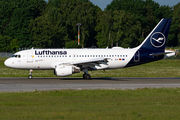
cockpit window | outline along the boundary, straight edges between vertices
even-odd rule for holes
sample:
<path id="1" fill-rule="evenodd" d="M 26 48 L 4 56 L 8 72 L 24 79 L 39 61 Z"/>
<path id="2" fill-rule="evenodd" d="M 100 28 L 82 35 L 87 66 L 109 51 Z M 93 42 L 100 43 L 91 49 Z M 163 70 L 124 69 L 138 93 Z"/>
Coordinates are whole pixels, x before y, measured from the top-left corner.
<path id="1" fill-rule="evenodd" d="M 14 57 L 15 57 L 15 55 L 11 56 Z"/>
<path id="2" fill-rule="evenodd" d="M 14 55 L 11 57 L 17 58 L 21 58 L 21 55 Z"/>

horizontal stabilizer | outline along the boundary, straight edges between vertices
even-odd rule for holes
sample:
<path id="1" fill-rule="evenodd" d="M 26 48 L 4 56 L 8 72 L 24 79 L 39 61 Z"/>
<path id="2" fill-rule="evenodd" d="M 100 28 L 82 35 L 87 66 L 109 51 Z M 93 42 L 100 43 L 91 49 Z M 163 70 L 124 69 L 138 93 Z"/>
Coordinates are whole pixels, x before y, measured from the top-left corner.
<path id="1" fill-rule="evenodd" d="M 175 55 L 175 51 L 168 50 L 164 50 L 166 51 L 162 53 L 154 53 L 156 54 L 152 53 L 154 54 L 148 54 L 151 56 L 160 56 L 164 55 L 166 57 L 164 58 L 170 57 Z"/>
<path id="2" fill-rule="evenodd" d="M 170 53 L 174 53 L 172 52 L 165 52 L 163 53 L 151 54 L 148 55 L 153 56 L 160 56 L 165 55 Z"/>

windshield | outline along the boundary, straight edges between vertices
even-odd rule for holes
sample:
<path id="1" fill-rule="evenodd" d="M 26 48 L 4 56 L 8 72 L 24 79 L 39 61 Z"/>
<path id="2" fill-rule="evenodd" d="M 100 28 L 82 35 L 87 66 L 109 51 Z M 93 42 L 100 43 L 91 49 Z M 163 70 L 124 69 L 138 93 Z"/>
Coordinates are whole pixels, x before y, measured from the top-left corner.
<path id="1" fill-rule="evenodd" d="M 21 55 L 14 55 L 11 57 L 20 58 L 21 58 Z"/>

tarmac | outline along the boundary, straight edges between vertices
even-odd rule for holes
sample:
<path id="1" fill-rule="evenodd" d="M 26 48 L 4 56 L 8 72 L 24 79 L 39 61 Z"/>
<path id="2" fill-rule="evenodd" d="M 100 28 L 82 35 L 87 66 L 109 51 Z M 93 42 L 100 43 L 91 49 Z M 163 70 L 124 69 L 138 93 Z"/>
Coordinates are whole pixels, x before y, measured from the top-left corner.
<path id="1" fill-rule="evenodd" d="M 82 78 L 76 78 L 66 77 L 60 78 L 56 77 L 52 78 L 35 78 L 31 79 L 25 78 L 19 78 L 15 77 L 7 78 L 2 78 L 1 76 L 0 81 L 0 92 L 14 92 L 35 91 L 35 90 L 39 91 L 54 90 L 73 89 L 77 90 L 88 89 L 129 89 L 148 88 L 173 88 L 180 87 L 180 78 L 93 78 L 89 80 L 86 80 Z"/>

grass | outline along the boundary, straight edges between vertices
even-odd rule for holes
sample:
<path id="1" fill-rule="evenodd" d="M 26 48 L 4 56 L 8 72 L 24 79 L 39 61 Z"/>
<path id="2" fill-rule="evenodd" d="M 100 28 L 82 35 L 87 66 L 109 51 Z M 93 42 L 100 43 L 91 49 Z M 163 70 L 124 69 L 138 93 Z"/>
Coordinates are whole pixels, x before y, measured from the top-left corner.
<path id="1" fill-rule="evenodd" d="M 127 68 L 111 70 L 107 70 L 104 72 L 103 70 L 95 71 L 90 71 L 89 74 L 93 77 L 180 77 L 180 60 L 178 59 L 166 59 L 168 60 L 163 60 L 137 66 Z M 4 65 L 4 58 L 0 58 L 0 77 L 27 77 L 29 74 L 29 70 L 22 70 L 9 68 Z M 53 70 L 34 70 L 33 73 L 33 77 L 57 77 L 53 74 Z M 83 72 L 77 74 L 73 74 L 72 76 L 69 77 L 82 77 Z"/>
<path id="2" fill-rule="evenodd" d="M 0 119 L 9 119 L 28 120 L 34 119 L 40 120 L 59 119 L 88 120 L 96 119 L 97 120 L 130 120 L 151 120 L 153 119 L 158 120 L 162 119 L 167 120 L 171 119 L 176 120 L 180 119 L 179 113 L 180 111 L 180 88 L 167 88 L 153 89 L 143 88 L 145 89 L 129 90 L 72 90 L 50 91 L 40 91 L 28 92 L 6 93 L 0 93 Z"/>
<path id="3" fill-rule="evenodd" d="M 90 120 L 94 119 L 99 120 L 141 120 L 158 120 L 160 119 L 167 120 L 171 119 L 176 120 L 180 119 L 179 112 L 180 114 L 180 88 L 152 88 L 154 89 L 147 88 L 142 89 L 130 90 L 71 90 L 49 91 L 44 91 L 22 92 L 14 92 L 8 93 L 4 92 L 0 92 L 0 119 L 5 120 L 10 120 L 14 119 L 21 120 L 47 120 L 51 119 L 60 120 Z M 164 60 L 124 69 L 106 70 L 106 72 L 102 71 L 94 71 L 90 72 L 92 77 L 180 77 L 180 60 Z M 5 67 L 3 63 L 5 59 L 0 58 L 0 77 L 27 77 L 29 72 L 28 70 L 21 70 L 13 69 Z M 52 71 L 45 70 L 43 71 L 34 70 L 33 75 L 35 77 L 55 77 Z M 80 74 L 73 74 L 72 77 L 81 77 L 82 73 Z"/>

